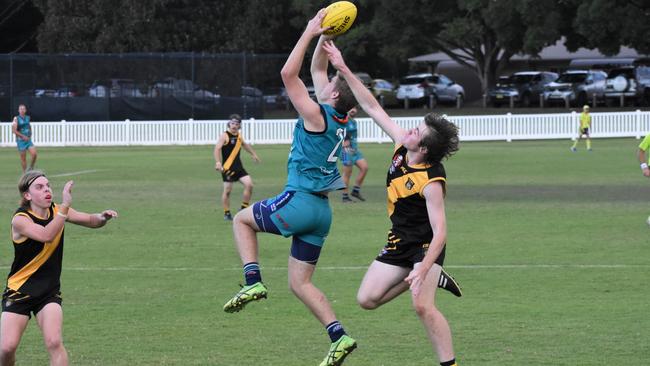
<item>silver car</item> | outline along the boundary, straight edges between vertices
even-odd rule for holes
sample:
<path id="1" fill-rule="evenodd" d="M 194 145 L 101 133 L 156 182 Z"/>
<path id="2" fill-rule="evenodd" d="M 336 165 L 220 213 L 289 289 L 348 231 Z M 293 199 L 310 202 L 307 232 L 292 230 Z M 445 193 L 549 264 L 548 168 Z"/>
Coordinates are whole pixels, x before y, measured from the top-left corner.
<path id="1" fill-rule="evenodd" d="M 439 102 L 455 103 L 459 98 L 462 105 L 465 95 L 464 88 L 447 77 L 441 74 L 422 73 L 406 76 L 400 80 L 400 85 L 397 91 L 397 99 L 402 102 L 405 100 L 427 103 L 432 99 L 434 106 Z"/>
<path id="2" fill-rule="evenodd" d="M 565 103 L 565 99 L 572 105 L 581 106 L 590 102 L 595 98 L 601 101 L 604 96 L 605 88 L 605 82 L 607 75 L 604 71 L 598 70 L 568 70 L 561 74 L 559 78 L 545 87 L 544 96 L 544 100 L 548 103 Z"/>

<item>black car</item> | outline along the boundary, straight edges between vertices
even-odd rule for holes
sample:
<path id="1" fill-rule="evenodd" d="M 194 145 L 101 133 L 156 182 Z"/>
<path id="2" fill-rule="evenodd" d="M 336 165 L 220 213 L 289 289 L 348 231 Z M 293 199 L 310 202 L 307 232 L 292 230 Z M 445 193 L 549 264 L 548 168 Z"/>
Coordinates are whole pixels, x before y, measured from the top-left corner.
<path id="1" fill-rule="evenodd" d="M 544 92 L 544 87 L 558 78 L 558 74 L 552 72 L 540 71 L 525 71 L 515 73 L 508 77 L 500 79 L 496 86 L 488 91 L 488 101 L 492 106 L 509 105 L 511 97 L 514 104 L 524 107 L 529 107 L 535 104 L 539 104 L 540 95 Z"/>

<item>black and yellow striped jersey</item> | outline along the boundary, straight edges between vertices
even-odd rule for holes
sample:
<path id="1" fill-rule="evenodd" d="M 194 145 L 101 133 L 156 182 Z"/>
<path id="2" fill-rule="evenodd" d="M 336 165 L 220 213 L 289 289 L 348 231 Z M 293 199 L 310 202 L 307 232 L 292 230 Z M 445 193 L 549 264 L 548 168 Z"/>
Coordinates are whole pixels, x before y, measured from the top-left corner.
<path id="1" fill-rule="evenodd" d="M 438 181 L 443 185 L 443 193 L 446 189 L 446 175 L 443 165 L 439 163 L 434 165 L 424 164 L 409 166 L 407 159 L 407 149 L 400 145 L 396 148 L 387 176 L 387 186 L 388 214 L 392 223 L 391 233 L 394 244 L 419 244 L 428 243 L 434 238 L 426 206 L 426 201 L 423 195 L 424 187 L 431 182 Z"/>
<path id="2" fill-rule="evenodd" d="M 43 243 L 30 238 L 24 238 L 18 241 L 13 241 L 15 255 L 7 281 L 7 288 L 32 297 L 47 295 L 59 290 L 62 265 L 64 237 L 63 227 L 52 241 Z M 21 207 L 17 209 L 12 218 L 19 215 L 25 216 L 38 225 L 45 226 L 53 220 L 58 210 L 57 205 L 53 204 L 48 211 L 48 217 L 44 218 L 38 216 L 30 210 Z"/>
<path id="3" fill-rule="evenodd" d="M 222 155 L 223 166 L 224 170 L 237 170 L 242 169 L 243 165 L 240 159 L 240 155 L 242 144 L 244 143 L 242 138 L 241 133 L 235 134 L 230 133 L 229 131 L 225 131 L 226 136 L 226 140 L 223 146 L 221 151 Z"/>

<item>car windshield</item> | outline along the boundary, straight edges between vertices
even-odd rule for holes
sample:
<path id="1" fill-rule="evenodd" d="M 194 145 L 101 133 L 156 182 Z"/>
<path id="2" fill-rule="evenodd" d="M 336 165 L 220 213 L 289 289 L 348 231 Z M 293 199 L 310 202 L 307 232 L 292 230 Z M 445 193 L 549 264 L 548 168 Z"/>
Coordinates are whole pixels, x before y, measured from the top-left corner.
<path id="1" fill-rule="evenodd" d="M 516 74 L 511 77 L 511 82 L 516 84 L 527 83 L 532 81 L 537 75 L 533 74 Z"/>
<path id="2" fill-rule="evenodd" d="M 560 76 L 556 81 L 558 83 L 579 83 L 584 82 L 587 77 L 587 73 L 565 73 Z"/>
<path id="3" fill-rule="evenodd" d="M 408 85 L 409 84 L 419 84 L 424 82 L 426 78 L 422 77 L 405 77 L 400 80 L 400 84 L 404 85 L 404 84 Z"/>

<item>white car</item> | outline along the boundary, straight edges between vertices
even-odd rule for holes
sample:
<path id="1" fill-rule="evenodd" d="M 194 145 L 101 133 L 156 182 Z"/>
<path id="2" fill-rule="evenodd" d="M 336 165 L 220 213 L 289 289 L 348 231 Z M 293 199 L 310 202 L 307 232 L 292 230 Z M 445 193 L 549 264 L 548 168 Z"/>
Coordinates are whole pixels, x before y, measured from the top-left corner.
<path id="1" fill-rule="evenodd" d="M 464 88 L 447 77 L 441 74 L 422 73 L 406 76 L 400 80 L 400 85 L 397 91 L 397 99 L 403 101 L 407 99 L 419 102 L 428 103 L 432 96 L 433 99 L 434 106 L 439 102 L 455 103 L 459 98 L 462 104 L 465 96 Z"/>

